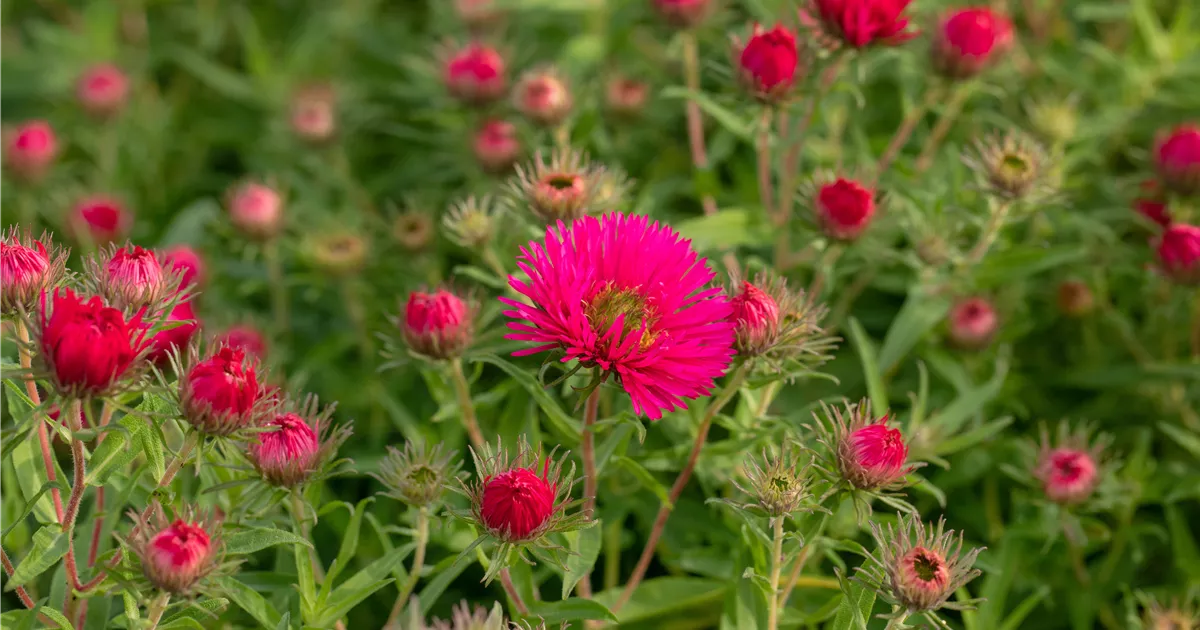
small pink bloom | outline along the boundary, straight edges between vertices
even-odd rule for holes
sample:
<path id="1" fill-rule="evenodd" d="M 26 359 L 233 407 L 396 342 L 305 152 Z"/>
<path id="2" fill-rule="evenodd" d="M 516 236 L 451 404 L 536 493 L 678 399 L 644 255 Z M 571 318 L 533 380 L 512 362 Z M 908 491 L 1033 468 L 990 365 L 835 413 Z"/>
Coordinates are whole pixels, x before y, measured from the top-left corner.
<path id="1" fill-rule="evenodd" d="M 732 311 L 731 317 L 736 326 L 736 347 L 739 354 L 757 355 L 769 348 L 777 335 L 781 324 L 779 305 L 773 296 L 747 281 L 743 283 L 742 291 L 730 300 Z"/>
<path id="2" fill-rule="evenodd" d="M 9 133 L 7 133 L 3 155 L 5 166 L 20 179 L 28 181 L 36 181 L 43 176 L 57 154 L 58 146 L 56 135 L 48 122 L 41 120 L 33 120 L 19 125 Z"/>
<path id="3" fill-rule="evenodd" d="M 1170 130 L 1160 139 L 1155 149 L 1156 166 L 1162 180 L 1167 186 L 1182 194 L 1195 194 L 1200 192 L 1200 126 L 1188 122 Z"/>
<path id="4" fill-rule="evenodd" d="M 97 115 L 111 115 L 122 109 L 125 104 L 129 88 L 129 82 L 125 73 L 117 66 L 102 62 L 89 68 L 79 77 L 76 87 L 77 96 L 81 104 L 90 112 Z"/>
<path id="5" fill-rule="evenodd" d="M 68 218 L 67 231 L 77 240 L 83 240 L 95 245 L 107 244 L 125 237 L 130 230 L 133 218 L 130 212 L 118 201 L 112 198 L 103 196 L 95 196 L 83 200 L 76 204 Z"/>
<path id="6" fill-rule="evenodd" d="M 935 68 L 944 75 L 955 78 L 964 78 L 973 76 L 992 64 L 1010 48 L 1012 42 L 1013 32 L 1012 23 L 1004 16 L 984 7 L 955 9 L 943 17 L 932 48 Z"/>
<path id="7" fill-rule="evenodd" d="M 497 50 L 479 43 L 473 43 L 453 53 L 444 65 L 443 80 L 450 94 L 461 100 L 473 103 L 481 103 L 494 100 L 502 96 L 507 87 L 506 66 L 504 59 Z"/>
<path id="8" fill-rule="evenodd" d="M 153 362 L 161 365 L 167 362 L 172 353 L 186 347 L 199 327 L 196 316 L 190 301 L 184 301 L 176 304 L 166 319 L 164 330 L 159 331 L 151 340 L 151 350 L 148 358 Z"/>
<path id="9" fill-rule="evenodd" d="M 206 276 L 205 262 L 200 253 L 190 246 L 181 244 L 170 247 L 165 250 L 163 256 L 163 263 L 165 267 L 180 275 L 180 289 L 191 286 L 199 286 L 204 283 Z"/>
<path id="10" fill-rule="evenodd" d="M 142 560 L 144 574 L 154 587 L 170 593 L 185 593 L 212 568 L 217 550 L 209 533 L 201 523 L 191 522 L 178 519 L 152 536 L 144 548 Z"/>
<path id="11" fill-rule="evenodd" d="M 27 244 L 22 242 L 15 227 L 0 244 L 0 291 L 2 297 L 0 310 L 6 314 L 32 307 L 35 300 L 57 278 L 54 278 L 52 261 L 44 245 L 39 241 L 30 239 Z"/>
<path id="12" fill-rule="evenodd" d="M 660 15 L 671 24 L 685 28 L 696 26 L 705 20 L 712 12 L 714 0 L 654 0 L 654 6 Z"/>
<path id="13" fill-rule="evenodd" d="M 514 468 L 484 480 L 480 512 L 483 523 L 494 537 L 506 542 L 518 542 L 530 539 L 543 525 L 549 521 L 555 510 L 556 488 L 546 479 L 531 468 Z"/>
<path id="14" fill-rule="evenodd" d="M 907 465 L 908 449 L 900 430 L 887 427 L 889 417 L 885 415 L 872 423 L 853 428 L 843 436 L 838 448 L 839 467 L 843 476 L 850 484 L 859 489 L 872 490 L 888 486 L 901 481 L 913 468 Z"/>
<path id="15" fill-rule="evenodd" d="M 817 28 L 826 39 L 853 48 L 864 48 L 874 45 L 892 46 L 902 43 L 916 36 L 915 32 L 907 31 L 909 21 L 903 14 L 912 0 L 809 0 L 808 6 L 800 12 L 801 23 Z"/>
<path id="16" fill-rule="evenodd" d="M 248 452 L 252 463 L 267 482 L 275 486 L 289 487 L 302 483 L 310 476 L 319 460 L 321 446 L 318 432 L 301 416 L 294 413 L 281 413 L 265 425 L 271 430 L 255 434 L 257 440 L 249 445 Z"/>
<path id="17" fill-rule="evenodd" d="M 939 601 L 945 597 L 951 582 L 950 569 L 944 557 L 936 551 L 917 545 L 898 559 L 895 588 L 900 592 L 905 601 L 924 604 Z"/>
<path id="18" fill-rule="evenodd" d="M 740 51 L 738 63 L 743 81 L 759 99 L 770 101 L 778 100 L 790 90 L 795 80 L 799 59 L 799 55 L 795 35 L 784 26 L 778 25 L 772 30 L 764 32 L 760 25 L 755 25 L 752 36 Z"/>
<path id="19" fill-rule="evenodd" d="M 1077 503 L 1089 497 L 1098 481 L 1098 467 L 1091 454 L 1087 451 L 1068 448 L 1056 448 L 1043 455 L 1036 474 L 1042 481 L 1047 498 L 1058 503 Z"/>
<path id="20" fill-rule="evenodd" d="M 432 358 L 445 359 L 460 356 L 473 340 L 473 310 L 461 297 L 444 289 L 439 289 L 433 293 L 415 292 L 409 295 L 405 305 L 401 327 L 402 334 L 413 351 Z"/>
<path id="21" fill-rule="evenodd" d="M 1157 249 L 1159 265 L 1168 277 L 1179 284 L 1188 285 L 1200 284 L 1200 227 L 1180 223 L 1176 223 L 1165 230 L 1161 235 Z"/>
<path id="22" fill-rule="evenodd" d="M 322 142 L 332 137 L 336 131 L 337 117 L 335 93 L 330 85 L 315 85 L 303 88 L 293 96 L 290 109 L 290 124 L 294 133 L 302 139 L 312 142 Z"/>
<path id="23" fill-rule="evenodd" d="M 1166 200 L 1157 181 L 1153 179 L 1147 179 L 1141 185 L 1141 195 L 1133 201 L 1135 210 L 1146 218 L 1164 228 L 1171 224 L 1171 219 L 1168 209 Z"/>
<path id="24" fill-rule="evenodd" d="M 815 207 L 818 223 L 828 237 L 849 241 L 858 238 L 869 225 L 876 211 L 875 192 L 856 180 L 843 178 L 839 178 L 834 181 L 820 186 L 815 196 Z"/>
<path id="25" fill-rule="evenodd" d="M 218 436 L 230 435 L 240 429 L 257 425 L 262 411 L 260 401 L 263 397 L 263 390 L 258 381 L 257 366 L 253 359 L 247 360 L 244 350 L 221 346 L 212 356 L 194 365 L 180 381 L 181 395 L 181 409 L 186 420 L 194 427 L 207 434 Z"/>
<path id="26" fill-rule="evenodd" d="M 569 113 L 573 104 L 572 94 L 564 80 L 554 72 L 549 70 L 527 73 L 514 88 L 514 104 L 516 109 L 535 123 L 545 126 L 552 126 L 561 122 Z"/>
<path id="27" fill-rule="evenodd" d="M 971 297 L 956 303 L 951 309 L 949 315 L 949 339 L 957 346 L 964 349 L 981 349 L 989 344 L 998 328 L 999 318 L 992 304 L 982 297 Z"/>
<path id="28" fill-rule="evenodd" d="M 501 120 L 490 120 L 485 122 L 475 135 L 473 146 L 474 154 L 485 170 L 495 173 L 508 171 L 520 155 L 521 147 L 516 128 L 512 123 Z"/>
<path id="29" fill-rule="evenodd" d="M 264 335 L 256 328 L 249 325 L 237 325 L 216 336 L 213 343 L 244 351 L 249 355 L 259 360 L 265 359 L 267 355 L 267 345 Z"/>
<path id="30" fill-rule="evenodd" d="M 231 220 L 235 227 L 251 238 L 267 239 L 276 235 L 282 227 L 283 213 L 283 201 L 281 196 L 273 187 L 257 182 L 247 181 L 233 188 L 229 194 L 228 205 Z"/>
<path id="31" fill-rule="evenodd" d="M 151 305 L 163 296 L 166 285 L 166 279 L 162 267 L 153 251 L 137 246 L 128 246 L 116 250 L 103 265 L 98 281 L 103 293 L 114 306 L 134 309 Z"/>

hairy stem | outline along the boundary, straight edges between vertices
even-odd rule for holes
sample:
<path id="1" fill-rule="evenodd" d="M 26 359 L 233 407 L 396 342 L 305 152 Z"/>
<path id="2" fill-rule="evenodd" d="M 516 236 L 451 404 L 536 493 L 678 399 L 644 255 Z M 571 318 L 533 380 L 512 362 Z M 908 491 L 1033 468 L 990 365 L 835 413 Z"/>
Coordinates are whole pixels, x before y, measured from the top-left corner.
<path id="1" fill-rule="evenodd" d="M 68 589 L 84 590 L 79 581 L 74 549 L 74 527 L 85 490 L 86 463 L 83 443 L 76 433 L 82 431 L 81 418 L 82 402 L 74 399 L 65 411 L 67 423 L 71 432 L 71 446 L 73 469 L 73 478 L 71 492 L 65 512 L 62 527 L 67 536 L 68 542 L 64 565 L 67 577 Z"/>
<path id="2" fill-rule="evenodd" d="M 14 589 L 20 599 L 25 607 L 30 609 L 34 608 L 36 604 L 25 589 L 19 586 Z M 2 562 L 4 570 L 9 577 L 14 573 L 15 569 L 6 552 L 0 547 L 0 562 Z M 46 622 L 45 617 L 42 622 Z"/>
<path id="3" fill-rule="evenodd" d="M 586 402 L 581 440 L 581 454 L 584 472 L 584 493 L 582 509 L 583 515 L 590 520 L 594 517 L 598 484 L 598 474 L 596 468 L 594 445 L 594 428 L 598 415 L 601 388 L 597 386 L 591 392 Z M 577 584 L 577 589 L 581 597 L 590 598 L 592 594 L 592 587 L 589 574 L 584 574 Z"/>
<path id="4" fill-rule="evenodd" d="M 702 113 L 698 104 L 694 99 L 687 99 L 685 107 L 686 112 L 689 143 L 693 164 L 698 171 L 707 171 L 709 167 L 705 142 Z M 693 32 L 688 31 L 681 34 L 682 41 L 685 79 L 686 85 L 691 92 L 698 93 L 700 89 L 700 70 L 697 40 Z M 717 214 L 718 208 L 715 199 L 706 192 L 700 198 L 705 215 Z"/>
<path id="5" fill-rule="evenodd" d="M 770 147 L 770 138 L 772 127 L 772 108 L 764 107 L 761 116 L 757 152 L 757 170 L 760 199 L 765 213 L 768 218 L 779 215 L 773 204 L 772 175 L 772 157 Z"/>
<path id="6" fill-rule="evenodd" d="M 781 515 L 772 519 L 773 525 L 773 547 L 770 565 L 771 567 L 769 581 L 768 610 L 768 630 L 778 630 L 778 617 L 779 601 L 778 597 L 780 576 L 783 562 L 783 548 L 784 533 L 783 529 L 784 519 Z"/>
<path id="7" fill-rule="evenodd" d="M 455 390 L 463 424 L 469 439 L 476 451 L 482 452 L 485 442 L 477 422 L 469 387 L 462 365 L 461 359 L 456 357 L 451 362 L 451 370 L 452 380 Z"/>
<path id="8" fill-rule="evenodd" d="M 178 472 L 186 462 L 192 450 L 199 442 L 201 436 L 199 432 L 195 431 L 189 432 L 179 450 L 166 468 L 163 476 L 159 483 L 159 487 L 164 487 L 170 484 Z"/>
<path id="9" fill-rule="evenodd" d="M 969 252 L 966 259 L 967 264 L 973 265 L 979 263 L 985 256 L 998 235 L 1006 219 L 1012 204 L 1007 201 L 1001 201 L 992 211 L 988 222 L 976 243 Z"/>
<path id="10" fill-rule="evenodd" d="M 288 297 L 281 257 L 280 256 L 278 239 L 273 238 L 264 244 L 264 259 L 267 269 L 274 322 L 278 334 L 286 337 L 290 331 Z"/>
<path id="11" fill-rule="evenodd" d="M 529 610 L 514 585 L 508 568 L 504 568 L 498 573 L 504 589 L 512 601 L 515 608 L 520 615 L 525 616 L 529 614 Z"/>
<path id="12" fill-rule="evenodd" d="M 947 102 L 941 112 L 938 120 L 930 135 L 925 142 L 915 164 L 915 170 L 917 174 L 923 173 L 931 166 L 937 151 L 942 141 L 951 129 L 972 89 L 974 83 L 967 82 L 957 85 L 952 94 L 949 102 Z"/>
<path id="13" fill-rule="evenodd" d="M 711 401 L 699 428 L 687 461 L 677 477 L 669 493 L 669 502 L 661 507 L 637 564 L 622 593 L 611 609 L 614 613 L 620 610 L 630 599 L 643 578 L 653 557 L 667 521 L 675 503 L 681 495 L 694 470 L 715 416 L 730 401 L 740 388 L 750 371 L 750 362 L 744 362 L 729 379 L 726 385 Z"/>
<path id="14" fill-rule="evenodd" d="M 169 604 L 171 596 L 169 593 L 163 592 L 150 603 L 147 610 L 148 629 L 153 630 L 157 627 Z"/>
<path id="15" fill-rule="evenodd" d="M 388 618 L 385 628 L 392 628 L 397 627 L 400 615 L 419 580 L 420 574 L 424 565 L 426 550 L 429 538 L 429 514 L 427 508 L 421 507 L 418 512 L 415 539 L 416 548 L 414 554 L 414 560 L 408 578 L 401 588 L 396 602 Z"/>
<path id="16" fill-rule="evenodd" d="M 34 416 L 43 465 L 49 482 L 55 482 L 57 477 L 55 463 L 51 447 L 46 421 L 38 412 L 36 408 L 41 405 L 41 398 L 35 380 L 30 376 L 25 379 L 26 393 L 35 407 Z M 30 350 L 30 335 L 23 319 L 18 319 L 16 323 L 16 332 L 19 342 L 18 346 L 20 364 L 24 371 L 28 372 L 32 365 L 32 356 Z M 64 522 L 64 511 L 60 489 L 56 486 L 51 486 L 51 494 L 56 516 L 60 524 Z"/>
<path id="17" fill-rule="evenodd" d="M 940 98 L 943 90 L 939 84 L 926 89 L 926 94 L 924 100 L 910 112 L 897 129 L 888 145 L 877 163 L 873 183 L 877 183 L 882 176 L 888 169 L 901 150 L 907 142 L 915 128 L 933 103 Z"/>
<path id="18" fill-rule="evenodd" d="M 905 612 L 889 619 L 887 624 L 884 630 L 896 630 L 906 628 L 905 621 L 909 614 Z M 893 612 L 897 611 L 898 607 L 893 607 Z"/>

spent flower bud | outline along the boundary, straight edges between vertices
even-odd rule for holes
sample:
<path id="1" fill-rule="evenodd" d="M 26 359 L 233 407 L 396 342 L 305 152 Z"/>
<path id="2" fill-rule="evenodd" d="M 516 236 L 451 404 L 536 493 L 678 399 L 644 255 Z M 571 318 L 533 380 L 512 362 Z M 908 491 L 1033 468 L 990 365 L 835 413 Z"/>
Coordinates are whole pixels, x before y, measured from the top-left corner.
<path id="1" fill-rule="evenodd" d="M 943 608 L 959 610 L 971 608 L 977 600 L 948 603 L 949 598 L 963 586 L 982 573 L 973 567 L 977 556 L 985 548 L 976 548 L 962 554 L 963 538 L 961 531 L 956 538 L 954 530 L 945 531 L 945 519 L 940 519 L 935 528 L 926 526 L 916 514 L 898 515 L 898 523 L 894 529 L 892 525 L 882 526 L 874 521 L 869 524 L 878 547 L 857 570 L 856 579 L 875 591 L 886 601 L 899 609 L 896 613 L 905 616 L 918 613 L 927 613 Z"/>
<path id="2" fill-rule="evenodd" d="M 380 474 L 371 474 L 386 487 L 388 495 L 408 505 L 421 508 L 432 508 L 441 502 L 446 485 L 458 478 L 460 466 L 454 451 L 445 452 L 440 443 L 428 448 L 422 443 L 407 443 L 402 450 L 388 446 L 388 456 L 380 463 Z"/>
<path id="3" fill-rule="evenodd" d="M 360 235 L 348 230 L 337 229 L 327 232 L 319 232 L 311 234 L 306 241 L 307 254 L 316 267 L 327 274 L 338 276 L 353 274 L 360 271 L 368 255 L 368 242 Z"/>
<path id="4" fill-rule="evenodd" d="M 771 517 L 780 517 L 803 510 L 820 509 L 819 506 L 805 508 L 805 504 L 811 499 L 809 472 L 811 461 L 802 465 L 796 461 L 796 456 L 792 447 L 785 445 L 779 455 L 769 455 L 765 449 L 762 454 L 761 463 L 748 457 L 745 467 L 746 482 L 744 486 L 735 481 L 734 485 L 742 492 L 753 499 L 752 503 L 743 507 L 753 507 L 761 510 Z"/>
<path id="5" fill-rule="evenodd" d="M 435 236 L 433 222 L 428 213 L 420 209 L 413 208 L 398 214 L 393 221 L 392 228 L 392 236 L 403 248 L 411 252 L 417 252 L 426 249 L 433 241 Z"/>
<path id="6" fill-rule="evenodd" d="M 964 158 L 964 162 L 976 172 L 987 192 L 1003 200 L 1033 199 L 1048 192 L 1050 164 L 1042 148 L 1028 136 L 1013 133 L 1002 136 L 993 136 L 975 142 L 974 153 Z"/>

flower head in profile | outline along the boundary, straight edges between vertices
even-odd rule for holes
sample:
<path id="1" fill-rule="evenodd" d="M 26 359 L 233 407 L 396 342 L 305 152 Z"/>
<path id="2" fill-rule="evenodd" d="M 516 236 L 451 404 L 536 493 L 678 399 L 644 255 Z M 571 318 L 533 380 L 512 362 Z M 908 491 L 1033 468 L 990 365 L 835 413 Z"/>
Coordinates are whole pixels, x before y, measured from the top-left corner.
<path id="1" fill-rule="evenodd" d="M 543 222 L 572 221 L 586 215 L 609 210 L 624 194 L 627 184 L 619 178 L 614 181 L 605 180 L 607 168 L 590 160 L 587 155 L 579 152 L 555 150 L 550 156 L 549 162 L 539 150 L 528 165 L 518 165 L 515 174 L 509 182 L 506 206 L 516 212 L 527 209 Z M 614 188 L 603 190 L 606 181 Z"/>
<path id="2" fill-rule="evenodd" d="M 1007 17 L 986 7 L 955 8 L 944 15 L 936 32 L 932 52 L 934 66 L 941 75 L 953 78 L 967 78 L 975 75 L 992 65 L 1011 47 L 1013 36 L 1013 25 Z"/>
<path id="3" fill-rule="evenodd" d="M 1168 278 L 1181 285 L 1200 285 L 1200 227 L 1179 223 L 1175 223 L 1164 230 L 1159 238 L 1156 250 L 1159 267 Z"/>
<path id="4" fill-rule="evenodd" d="M 964 536 L 961 532 L 956 536 L 953 530 L 946 531 L 944 518 L 940 519 L 935 527 L 927 526 L 917 514 L 897 515 L 898 522 L 894 528 L 891 524 L 883 526 L 874 521 L 869 524 L 877 547 L 858 569 L 855 578 L 878 593 L 880 597 L 897 608 L 896 615 L 932 614 L 942 608 L 957 610 L 970 609 L 980 600 L 949 602 L 949 598 L 959 589 L 982 573 L 973 567 L 977 556 L 984 548 L 975 548 L 963 553 Z"/>
<path id="5" fill-rule="evenodd" d="M 11 314 L 32 309 L 42 292 L 52 290 L 62 282 L 66 274 L 66 264 L 67 252 L 54 244 L 48 233 L 35 240 L 28 231 L 12 225 L 0 242 L 0 310 L 5 314 Z"/>
<path id="6" fill-rule="evenodd" d="M 181 511 L 172 519 L 167 518 L 161 506 L 155 503 L 146 519 L 133 510 L 129 513 L 136 523 L 129 544 L 140 564 L 143 575 L 153 588 L 175 595 L 186 595 L 193 592 L 202 580 L 220 568 L 223 554 L 223 542 L 221 532 L 221 518 L 215 514 L 202 512 L 190 507 Z"/>
<path id="7" fill-rule="evenodd" d="M 856 490 L 869 491 L 886 491 L 899 489 L 906 485 L 906 477 L 918 466 L 908 461 L 908 444 L 900 430 L 889 426 L 890 417 L 886 414 L 876 418 L 872 413 L 870 403 L 864 400 L 856 404 L 847 402 L 841 409 L 823 404 L 823 417 L 815 414 L 820 443 L 830 452 L 838 480 Z"/>
<path id="8" fill-rule="evenodd" d="M 110 307 L 99 297 L 87 298 L 65 288 L 55 288 L 52 293 L 41 294 L 36 330 L 37 355 L 59 396 L 75 398 L 103 397 L 114 394 L 135 383 L 144 372 L 146 355 L 149 349 L 148 327 L 143 324 L 141 312 L 128 318 L 118 309 Z"/>
<path id="9" fill-rule="evenodd" d="M 457 49 L 446 48 L 443 52 L 443 81 L 451 96 L 468 103 L 477 104 L 492 101 L 502 96 L 507 88 L 507 75 L 506 62 L 499 51 L 482 43 L 473 43 Z"/>
<path id="10" fill-rule="evenodd" d="M 786 97 L 796 81 L 800 58 L 800 53 L 794 32 L 780 24 L 765 32 L 760 25 L 756 24 L 749 39 L 743 45 L 739 40 L 734 40 L 735 52 L 743 84 L 758 100 L 769 103 L 780 101 Z"/>
<path id="11" fill-rule="evenodd" d="M 785 362 L 799 362 L 809 367 L 814 367 L 825 362 L 836 341 L 823 331 L 820 324 L 827 310 L 809 299 L 803 290 L 793 291 L 787 286 L 786 280 L 776 274 L 763 272 L 757 275 L 753 281 L 743 280 L 736 274 L 732 275 L 727 297 L 733 310 L 731 318 L 735 325 L 735 350 L 742 357 L 760 357 L 782 374 Z"/>
<path id="12" fill-rule="evenodd" d="M 81 200 L 74 205 L 67 218 L 66 232 L 76 241 L 96 245 L 105 245 L 125 237 L 132 227 L 133 217 L 131 212 L 119 201 L 112 197 L 100 195 L 96 195 Z"/>
<path id="13" fill-rule="evenodd" d="M 964 157 L 964 161 L 977 175 L 985 191 L 999 199 L 1011 201 L 1020 200 L 1030 201 L 1044 196 L 1051 191 L 1049 158 L 1037 142 L 1024 134 L 1009 133 L 1004 135 L 992 135 L 975 142 L 973 152 Z"/>
<path id="14" fill-rule="evenodd" d="M 1068 505 L 1077 505 L 1085 502 L 1092 497 L 1101 480 L 1107 464 L 1103 458 L 1105 450 L 1112 440 L 1106 434 L 1093 439 L 1091 427 L 1086 424 L 1080 424 L 1073 428 L 1065 421 L 1058 425 L 1055 437 L 1051 438 L 1049 431 L 1043 424 L 1040 430 L 1040 438 L 1035 462 L 1032 462 L 1032 473 L 1040 484 L 1046 498 L 1053 502 Z"/>
<path id="15" fill-rule="evenodd" d="M 35 182 L 43 178 L 58 153 L 58 140 L 53 128 L 45 120 L 32 120 L 21 124 L 10 130 L 5 129 L 3 159 L 4 167 L 20 181 Z"/>
<path id="16" fill-rule="evenodd" d="M 571 90 L 563 76 L 553 68 L 541 68 L 526 73 L 514 87 L 513 94 L 513 103 L 516 110 L 535 123 L 547 127 L 556 125 L 562 122 L 570 112 L 573 105 L 573 98 Z"/>
<path id="17" fill-rule="evenodd" d="M 643 216 L 613 213 L 600 217 L 583 217 L 568 225 L 560 222 L 547 228 L 545 238 L 522 247 L 518 263 L 526 277 L 510 276 L 509 285 L 529 301 L 500 297 L 509 308 L 509 339 L 536 344 L 513 354 L 520 356 L 549 351 L 561 352 L 560 362 L 578 361 L 578 368 L 594 368 L 617 380 L 630 396 L 635 412 L 658 420 L 664 412 L 683 408 L 685 399 L 711 395 L 715 380 L 724 374 L 734 355 L 735 326 L 730 317 L 732 310 L 720 287 L 711 286 L 714 275 L 703 258 L 675 230 Z"/>
<path id="18" fill-rule="evenodd" d="M 859 49 L 875 46 L 895 46 L 915 37 L 917 33 L 908 30 L 910 20 L 903 14 L 912 0 L 808 0 L 807 4 L 799 10 L 800 23 L 813 32 L 821 46 L 831 49 L 845 47 Z"/>
<path id="19" fill-rule="evenodd" d="M 408 442 L 402 450 L 389 446 L 388 454 L 380 464 L 380 472 L 372 475 L 388 489 L 387 495 L 411 506 L 430 508 L 440 503 L 446 486 L 453 480 L 458 479 L 460 466 L 454 451 L 445 452 L 440 443 L 427 448 L 423 443 Z"/>
<path id="20" fill-rule="evenodd" d="M 179 380 L 180 407 L 184 418 L 191 426 L 205 434 L 220 437 L 232 435 L 243 429 L 258 427 L 275 412 L 276 401 L 272 400 L 261 383 L 257 360 L 240 348 L 222 345 L 204 359 L 199 361 L 198 350 L 194 345 L 190 352 L 189 368 L 178 365 L 175 373 L 184 375 Z"/>
<path id="21" fill-rule="evenodd" d="M 587 517 L 578 512 L 567 513 L 581 502 L 570 498 L 575 481 L 574 463 L 564 473 L 565 453 L 556 460 L 553 452 L 547 454 L 538 449 L 532 449 L 522 438 L 515 451 L 506 451 L 498 439 L 494 450 L 489 443 L 479 452 L 471 449 L 477 475 L 470 481 L 459 481 L 471 504 L 469 513 L 457 514 L 470 522 L 503 548 L 557 552 L 561 550 L 547 538 L 548 534 L 575 530 L 587 524 Z M 502 567 L 494 563 L 484 578 L 488 582 Z"/>
<path id="22" fill-rule="evenodd" d="M 1161 134 L 1154 150 L 1155 164 L 1159 175 L 1167 187 L 1186 195 L 1200 193 L 1200 125 L 1189 123 L 1180 125 Z"/>
<path id="23" fill-rule="evenodd" d="M 410 349 L 418 355 L 440 360 L 457 358 L 468 348 L 474 339 L 474 321 L 476 309 L 474 301 L 446 288 L 439 288 L 432 292 L 417 291 L 410 294 L 403 306 L 404 310 L 396 323 Z"/>
<path id="24" fill-rule="evenodd" d="M 451 240 L 462 247 L 475 250 L 482 249 L 492 242 L 498 227 L 498 209 L 490 195 L 479 198 L 472 196 L 452 205 L 443 219 L 443 224 Z"/>
<path id="25" fill-rule="evenodd" d="M 328 466 L 335 456 L 339 447 L 351 434 L 349 426 L 335 427 L 331 420 L 336 405 L 320 406 L 315 396 L 309 395 L 301 405 L 287 401 L 273 412 L 262 425 L 263 431 L 256 432 L 247 447 L 248 458 L 263 480 L 274 486 L 289 488 L 311 481 Z"/>

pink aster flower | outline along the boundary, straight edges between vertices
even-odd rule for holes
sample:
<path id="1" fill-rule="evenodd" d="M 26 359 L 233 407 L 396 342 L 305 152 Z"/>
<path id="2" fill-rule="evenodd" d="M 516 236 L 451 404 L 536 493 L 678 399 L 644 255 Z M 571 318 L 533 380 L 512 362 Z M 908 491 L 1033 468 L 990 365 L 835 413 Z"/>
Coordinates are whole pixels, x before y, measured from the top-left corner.
<path id="1" fill-rule="evenodd" d="M 529 280 L 510 275 L 510 286 L 529 300 L 529 304 L 509 298 L 499 298 L 512 309 L 504 313 L 511 318 L 509 339 L 535 343 L 534 347 L 513 353 L 518 356 L 561 349 L 563 362 L 578 360 L 583 367 L 594 367 L 616 377 L 631 398 L 635 412 L 657 419 L 666 411 L 685 408 L 683 399 L 710 395 L 715 379 L 723 375 L 733 356 L 734 326 L 730 317 L 732 309 L 719 287 L 709 286 L 714 275 L 706 263 L 676 231 L 644 216 L 611 213 L 600 218 L 583 217 L 566 226 L 562 221 L 548 227 L 544 241 L 523 246 L 517 263 Z"/>

